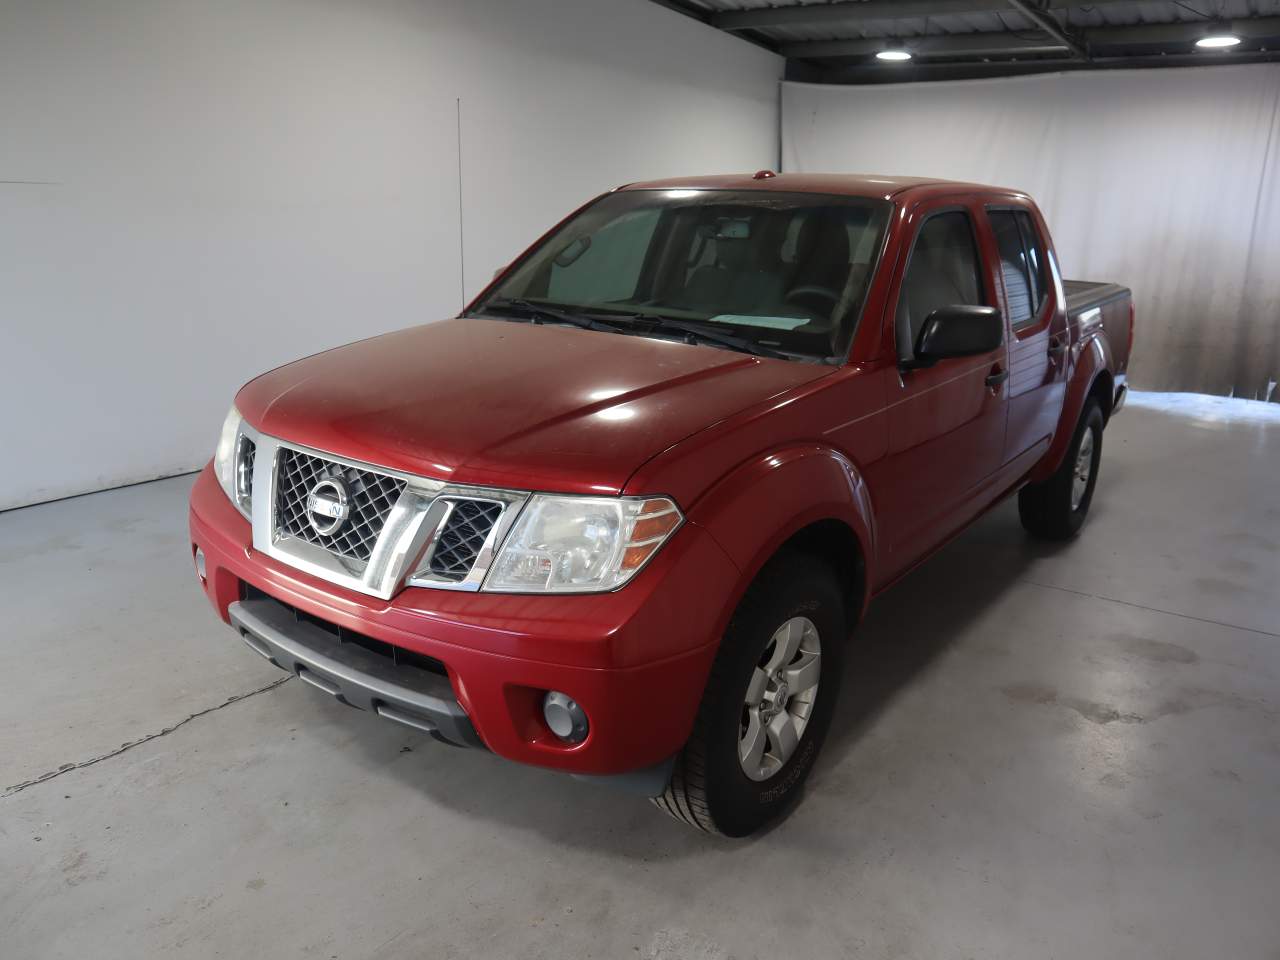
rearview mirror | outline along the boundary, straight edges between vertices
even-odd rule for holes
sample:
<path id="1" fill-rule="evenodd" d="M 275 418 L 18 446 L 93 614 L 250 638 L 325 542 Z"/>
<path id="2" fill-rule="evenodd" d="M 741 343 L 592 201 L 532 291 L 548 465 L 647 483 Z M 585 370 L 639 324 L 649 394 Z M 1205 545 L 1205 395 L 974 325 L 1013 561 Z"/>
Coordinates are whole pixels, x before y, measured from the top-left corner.
<path id="1" fill-rule="evenodd" d="M 970 305 L 950 305 L 938 309 L 929 314 L 924 323 L 914 348 L 914 366 L 927 366 L 944 359 L 985 354 L 997 349 L 1003 341 L 1004 324 L 999 310 L 993 307 Z"/>
<path id="2" fill-rule="evenodd" d="M 592 242 L 589 234 L 577 238 L 562 249 L 553 260 L 555 265 L 562 268 L 570 266 L 582 256 L 590 247 Z"/>

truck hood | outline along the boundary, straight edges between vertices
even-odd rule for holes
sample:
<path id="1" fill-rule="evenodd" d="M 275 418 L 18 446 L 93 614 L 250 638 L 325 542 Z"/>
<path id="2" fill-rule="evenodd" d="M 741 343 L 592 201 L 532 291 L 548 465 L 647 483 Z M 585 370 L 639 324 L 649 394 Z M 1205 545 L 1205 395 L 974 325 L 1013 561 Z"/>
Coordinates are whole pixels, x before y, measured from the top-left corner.
<path id="1" fill-rule="evenodd" d="M 563 327 L 462 317 L 400 331 L 317 354 L 267 373 L 241 389 L 236 406 L 251 425 L 277 438 L 348 458 L 452 482 L 578 493 L 619 493 L 636 469 L 654 455 L 730 415 L 832 372 L 831 366 L 757 358 L 723 349 Z"/>

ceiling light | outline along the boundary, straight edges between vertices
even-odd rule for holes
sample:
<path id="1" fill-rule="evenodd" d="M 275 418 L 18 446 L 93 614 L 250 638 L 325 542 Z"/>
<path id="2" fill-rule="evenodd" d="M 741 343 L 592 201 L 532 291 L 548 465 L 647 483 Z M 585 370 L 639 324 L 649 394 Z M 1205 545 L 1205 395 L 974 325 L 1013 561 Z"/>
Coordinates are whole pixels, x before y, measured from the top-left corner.
<path id="1" fill-rule="evenodd" d="M 893 46 L 882 50 L 876 53 L 876 58 L 883 61 L 890 61 L 895 62 L 908 61 L 912 59 L 912 54 L 905 49 L 899 46 Z"/>
<path id="2" fill-rule="evenodd" d="M 1195 46 L 1204 49 L 1223 49 L 1233 47 L 1241 43 L 1241 38 L 1229 33 L 1215 33 L 1203 37 L 1196 41 Z"/>

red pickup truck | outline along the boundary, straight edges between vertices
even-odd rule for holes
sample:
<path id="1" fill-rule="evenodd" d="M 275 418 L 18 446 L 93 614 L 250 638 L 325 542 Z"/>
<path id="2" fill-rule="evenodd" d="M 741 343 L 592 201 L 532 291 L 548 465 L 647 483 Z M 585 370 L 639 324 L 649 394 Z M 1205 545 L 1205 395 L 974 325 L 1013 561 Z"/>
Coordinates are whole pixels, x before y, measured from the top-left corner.
<path id="1" fill-rule="evenodd" d="M 447 741 L 626 788 L 701 830 L 743 836 L 786 809 L 817 758 L 841 684 L 843 646 L 869 602 L 1003 497 L 1017 492 L 1022 523 L 1033 535 L 1063 540 L 1081 529 L 1095 489 L 1104 425 L 1123 403 L 1134 312 L 1127 288 L 1063 281 L 1042 215 L 1025 193 L 928 179 L 762 173 L 633 184 L 592 200 L 551 230 L 508 268 L 458 317 L 357 342 L 268 372 L 241 389 L 191 498 L 190 533 L 198 576 L 215 609 L 259 655 L 340 701 Z"/>

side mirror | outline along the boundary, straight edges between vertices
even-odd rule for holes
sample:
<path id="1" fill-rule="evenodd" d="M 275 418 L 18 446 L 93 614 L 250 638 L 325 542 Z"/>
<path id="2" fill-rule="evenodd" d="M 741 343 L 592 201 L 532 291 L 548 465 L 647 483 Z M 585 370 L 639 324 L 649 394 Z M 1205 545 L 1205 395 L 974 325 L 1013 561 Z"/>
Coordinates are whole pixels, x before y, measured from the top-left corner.
<path id="1" fill-rule="evenodd" d="M 914 349 L 914 359 L 908 366 L 928 366 L 943 359 L 985 354 L 997 349 L 1003 341 L 1004 325 L 1000 311 L 996 307 L 969 305 L 950 305 L 934 310 L 925 320 Z"/>

